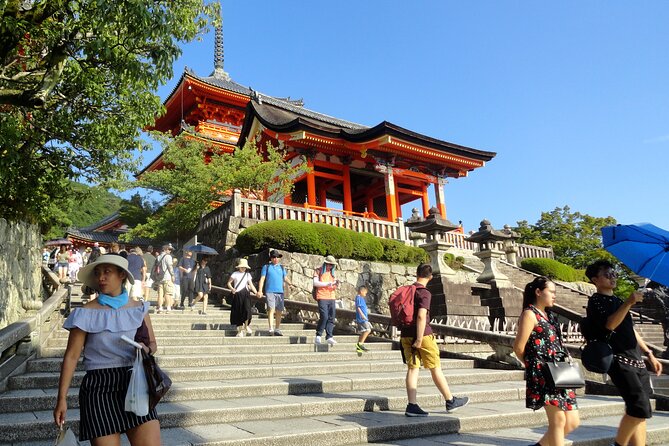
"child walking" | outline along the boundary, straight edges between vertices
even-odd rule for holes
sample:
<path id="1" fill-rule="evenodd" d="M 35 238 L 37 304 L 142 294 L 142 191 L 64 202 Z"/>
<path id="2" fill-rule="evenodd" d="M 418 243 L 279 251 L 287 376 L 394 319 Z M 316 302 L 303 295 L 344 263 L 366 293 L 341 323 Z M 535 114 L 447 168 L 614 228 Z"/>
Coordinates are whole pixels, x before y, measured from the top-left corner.
<path id="1" fill-rule="evenodd" d="M 358 342 L 356 345 L 356 350 L 359 354 L 370 350 L 365 347 L 364 343 L 366 339 L 371 332 L 372 327 L 368 319 L 368 312 L 366 300 L 366 297 L 368 290 L 364 284 L 358 287 L 356 299 L 355 300 L 356 310 L 356 320 L 358 328 L 359 338 Z"/>

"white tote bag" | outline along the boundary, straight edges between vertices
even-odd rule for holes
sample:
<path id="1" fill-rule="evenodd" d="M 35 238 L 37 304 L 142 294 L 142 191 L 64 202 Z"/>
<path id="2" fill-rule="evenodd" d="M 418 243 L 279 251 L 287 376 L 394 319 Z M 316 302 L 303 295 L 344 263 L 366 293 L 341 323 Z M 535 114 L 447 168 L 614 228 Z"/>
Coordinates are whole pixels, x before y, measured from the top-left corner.
<path id="1" fill-rule="evenodd" d="M 142 363 L 142 358 L 140 350 L 136 348 L 136 358 L 133 365 L 132 373 L 125 400 L 125 411 L 133 412 L 138 416 L 146 416 L 149 412 L 149 404 L 148 383 Z"/>

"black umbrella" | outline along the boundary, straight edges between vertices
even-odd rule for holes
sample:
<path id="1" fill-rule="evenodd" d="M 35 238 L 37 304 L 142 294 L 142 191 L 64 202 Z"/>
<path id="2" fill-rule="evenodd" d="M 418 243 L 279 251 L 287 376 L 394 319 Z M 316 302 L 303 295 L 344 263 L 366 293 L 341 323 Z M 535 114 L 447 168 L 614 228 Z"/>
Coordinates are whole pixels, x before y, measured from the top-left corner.
<path id="1" fill-rule="evenodd" d="M 193 245 L 187 246 L 183 248 L 183 252 L 190 251 L 196 254 L 213 255 L 218 255 L 218 252 L 213 248 L 203 245 L 199 244 L 197 245 Z"/>

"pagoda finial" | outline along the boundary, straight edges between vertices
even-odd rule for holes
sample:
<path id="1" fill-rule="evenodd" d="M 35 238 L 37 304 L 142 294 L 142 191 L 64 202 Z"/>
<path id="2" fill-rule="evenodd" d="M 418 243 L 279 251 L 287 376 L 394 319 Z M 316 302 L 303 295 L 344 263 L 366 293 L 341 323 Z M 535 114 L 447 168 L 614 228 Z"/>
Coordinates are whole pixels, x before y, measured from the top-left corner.
<path id="1" fill-rule="evenodd" d="M 223 20 L 221 8 L 219 8 L 219 24 L 215 30 L 215 38 L 214 61 L 214 71 L 213 76 L 218 79 L 230 80 L 230 76 L 224 69 L 224 54 L 223 31 Z"/>

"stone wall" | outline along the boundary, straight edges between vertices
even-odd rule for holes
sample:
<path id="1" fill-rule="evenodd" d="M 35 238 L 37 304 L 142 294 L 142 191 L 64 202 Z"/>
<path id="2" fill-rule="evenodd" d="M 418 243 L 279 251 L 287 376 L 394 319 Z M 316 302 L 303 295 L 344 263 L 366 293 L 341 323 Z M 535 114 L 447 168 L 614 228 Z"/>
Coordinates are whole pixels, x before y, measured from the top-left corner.
<path id="1" fill-rule="evenodd" d="M 357 287 L 363 284 L 367 285 L 369 290 L 367 302 L 370 311 L 384 314 L 388 314 L 388 299 L 391 293 L 399 286 L 413 283 L 415 279 L 415 266 L 405 266 L 378 262 L 360 261 L 345 259 L 338 259 L 338 265 L 336 271 L 336 277 L 343 282 L 336 296 L 342 301 L 343 308 L 354 309 L 354 302 Z M 282 262 L 289 274 L 289 279 L 293 286 L 287 291 L 287 298 L 305 302 L 314 302 L 311 293 L 312 289 L 313 271 L 323 263 L 324 256 L 279 251 L 283 254 Z M 212 281 L 214 285 L 224 287 L 238 260 L 234 258 L 229 259 L 222 256 L 212 258 L 210 266 L 213 277 Z M 262 266 L 269 261 L 269 250 L 247 257 L 256 288 L 258 283 Z"/>
<path id="2" fill-rule="evenodd" d="M 22 223 L 16 223 L 0 218 L 0 329 L 20 319 L 27 310 L 38 309 L 42 302 L 41 269 L 41 248 L 42 240 L 38 226 Z"/>

